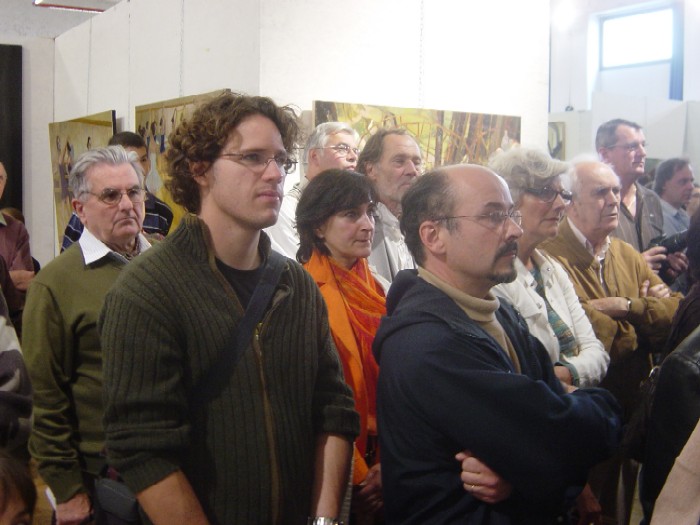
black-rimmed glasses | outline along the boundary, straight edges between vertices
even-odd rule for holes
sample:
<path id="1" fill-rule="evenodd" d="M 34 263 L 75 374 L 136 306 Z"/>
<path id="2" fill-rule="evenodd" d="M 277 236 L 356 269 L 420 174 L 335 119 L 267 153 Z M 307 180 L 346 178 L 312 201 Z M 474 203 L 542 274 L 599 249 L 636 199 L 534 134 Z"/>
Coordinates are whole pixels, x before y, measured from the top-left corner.
<path id="1" fill-rule="evenodd" d="M 218 156 L 242 165 L 257 174 L 262 174 L 268 166 L 270 162 L 274 161 L 277 167 L 286 174 L 292 173 L 295 169 L 297 161 L 284 154 L 276 155 L 265 159 L 260 153 L 253 152 L 249 153 L 223 153 Z"/>
<path id="2" fill-rule="evenodd" d="M 573 196 L 571 192 L 563 189 L 560 190 L 546 186 L 542 188 L 524 188 L 524 191 L 535 196 L 542 201 L 546 203 L 550 203 L 554 201 L 558 195 L 560 196 L 564 202 L 570 202 Z"/>

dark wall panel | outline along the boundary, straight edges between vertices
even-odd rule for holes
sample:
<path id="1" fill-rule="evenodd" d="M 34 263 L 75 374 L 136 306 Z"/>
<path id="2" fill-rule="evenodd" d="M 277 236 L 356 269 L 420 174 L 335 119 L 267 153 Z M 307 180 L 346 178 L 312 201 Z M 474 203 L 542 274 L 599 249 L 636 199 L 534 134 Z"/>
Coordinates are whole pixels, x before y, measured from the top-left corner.
<path id="1" fill-rule="evenodd" d="M 9 175 L 9 179 L 0 203 L 0 207 L 11 206 L 22 209 L 22 61 L 22 46 L 0 44 L 0 160 L 4 165 Z"/>

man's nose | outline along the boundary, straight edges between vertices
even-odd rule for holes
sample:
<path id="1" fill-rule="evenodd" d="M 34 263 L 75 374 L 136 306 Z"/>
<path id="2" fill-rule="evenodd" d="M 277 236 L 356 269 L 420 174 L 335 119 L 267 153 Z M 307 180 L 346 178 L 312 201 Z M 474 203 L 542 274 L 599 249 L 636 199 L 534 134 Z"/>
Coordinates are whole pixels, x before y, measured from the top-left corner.
<path id="1" fill-rule="evenodd" d="M 404 174 L 412 174 L 416 176 L 420 173 L 420 168 L 421 164 L 419 160 L 417 164 L 414 160 L 410 159 L 408 159 L 405 163 L 406 169 L 405 167 Z"/>
<path id="2" fill-rule="evenodd" d="M 134 208 L 134 204 L 128 196 L 127 192 L 122 192 L 121 194 L 121 198 L 118 204 L 119 209 L 126 210 L 132 209 Z"/>
<path id="3" fill-rule="evenodd" d="M 506 239 L 511 240 L 515 240 L 521 237 L 523 233 L 523 228 L 515 221 L 510 216 L 507 220 L 505 233 Z"/>
<path id="4" fill-rule="evenodd" d="M 287 174 L 283 167 L 279 166 L 276 161 L 271 159 L 267 164 L 264 170 L 262 176 L 264 180 L 273 181 L 277 183 L 281 182 L 285 178 Z"/>

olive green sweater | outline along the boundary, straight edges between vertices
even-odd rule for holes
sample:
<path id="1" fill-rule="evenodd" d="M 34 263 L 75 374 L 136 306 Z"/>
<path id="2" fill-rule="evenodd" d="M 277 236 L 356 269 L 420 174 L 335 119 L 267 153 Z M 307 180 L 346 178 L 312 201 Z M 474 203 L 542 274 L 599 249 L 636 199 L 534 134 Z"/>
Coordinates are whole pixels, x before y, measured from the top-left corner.
<path id="1" fill-rule="evenodd" d="M 101 357 L 97 321 L 105 295 L 120 273 L 124 264 L 113 257 L 105 257 L 90 265 L 85 265 L 80 245 L 76 243 L 39 272 L 29 287 L 23 319 L 24 331 L 22 343 L 26 362 L 34 389 L 34 420 L 29 442 L 30 451 L 38 463 L 39 471 L 59 502 L 66 501 L 78 492 L 87 491 L 83 485 L 82 470 L 96 474 L 105 461 L 100 455 L 104 445 L 104 436 L 101 419 L 103 415 Z"/>
<path id="2" fill-rule="evenodd" d="M 129 265 L 107 297 L 100 326 L 103 339 L 106 412 L 105 422 L 110 463 L 116 467 L 135 493 L 157 482 L 179 469 L 186 475 L 211 523 L 242 524 L 305 523 L 310 507 L 316 436 L 321 433 L 340 433 L 353 440 L 360 427 L 351 392 L 343 380 L 339 360 L 331 339 L 323 300 L 312 278 L 295 262 L 288 260 L 259 332 L 217 395 L 208 400 L 196 387 L 222 353 L 231 350 L 228 339 L 244 313 L 234 291 L 217 268 L 207 227 L 195 216 L 188 216 L 174 233 Z M 269 239 L 262 233 L 260 251 L 269 252 Z"/>

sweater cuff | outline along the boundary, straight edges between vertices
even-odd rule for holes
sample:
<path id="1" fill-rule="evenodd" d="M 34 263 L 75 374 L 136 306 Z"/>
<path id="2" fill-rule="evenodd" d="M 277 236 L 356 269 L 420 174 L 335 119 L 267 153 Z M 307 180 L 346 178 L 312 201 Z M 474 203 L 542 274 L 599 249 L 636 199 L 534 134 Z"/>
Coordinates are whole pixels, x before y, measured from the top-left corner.
<path id="1" fill-rule="evenodd" d="M 136 494 L 157 483 L 176 471 L 180 470 L 180 466 L 177 462 L 158 457 L 154 457 L 135 464 L 127 470 L 117 470 L 129 488 Z"/>
<path id="2" fill-rule="evenodd" d="M 57 503 L 64 503 L 79 493 L 88 493 L 87 489 L 84 485 L 82 471 L 77 463 L 74 467 L 67 470 L 54 468 L 55 467 L 45 468 L 39 467 L 39 472 L 43 480 L 51 490 L 55 498 Z"/>
<path id="3" fill-rule="evenodd" d="M 349 441 L 353 441 L 359 436 L 360 424 L 360 418 L 358 413 L 352 408 L 345 408 L 336 406 L 334 407 L 326 407 L 318 419 L 315 428 L 316 434 L 330 433 L 344 435 Z"/>

